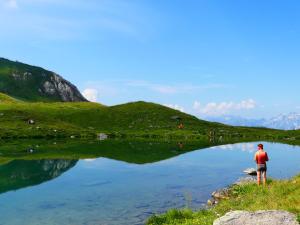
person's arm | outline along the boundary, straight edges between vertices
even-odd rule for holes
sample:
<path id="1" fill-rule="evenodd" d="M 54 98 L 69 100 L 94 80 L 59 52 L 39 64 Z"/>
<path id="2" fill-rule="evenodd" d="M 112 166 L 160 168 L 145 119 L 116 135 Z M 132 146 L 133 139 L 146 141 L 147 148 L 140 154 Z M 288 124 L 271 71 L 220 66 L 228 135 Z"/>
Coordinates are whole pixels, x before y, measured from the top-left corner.
<path id="1" fill-rule="evenodd" d="M 254 160 L 257 164 L 257 153 L 256 152 L 254 156 Z"/>
<path id="2" fill-rule="evenodd" d="M 266 151 L 265 155 L 266 153 L 266 161 L 269 161 L 268 155 Z"/>

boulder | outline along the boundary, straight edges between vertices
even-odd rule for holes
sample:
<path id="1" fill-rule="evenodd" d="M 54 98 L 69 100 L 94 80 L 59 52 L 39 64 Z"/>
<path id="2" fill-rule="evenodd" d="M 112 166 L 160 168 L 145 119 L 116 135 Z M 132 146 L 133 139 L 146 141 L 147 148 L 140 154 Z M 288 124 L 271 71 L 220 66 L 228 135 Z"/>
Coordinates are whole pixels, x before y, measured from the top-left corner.
<path id="1" fill-rule="evenodd" d="M 225 188 L 223 189 L 222 189 L 215 191 L 212 193 L 212 197 L 215 199 L 227 199 L 229 195 L 229 188 Z"/>
<path id="2" fill-rule="evenodd" d="M 103 140 L 104 140 L 108 139 L 108 135 L 104 133 L 100 133 L 99 135 L 98 133 L 98 139 L 102 141 Z"/>
<path id="3" fill-rule="evenodd" d="M 217 204 L 218 204 L 218 200 L 214 199 L 209 199 L 207 202 L 208 207 L 209 206 L 213 206 Z"/>
<path id="4" fill-rule="evenodd" d="M 248 168 L 243 171 L 243 172 L 249 175 L 257 175 L 257 172 L 255 168 Z"/>
<path id="5" fill-rule="evenodd" d="M 233 211 L 229 212 L 222 217 L 214 221 L 213 225 L 299 225 L 294 214 L 285 211 L 275 210 L 264 210 L 266 211 L 261 210 L 261 211 L 252 212 L 244 211 Z"/>
<path id="6" fill-rule="evenodd" d="M 32 119 L 29 119 L 28 122 L 29 125 L 34 125 L 35 123 L 36 122 Z"/>

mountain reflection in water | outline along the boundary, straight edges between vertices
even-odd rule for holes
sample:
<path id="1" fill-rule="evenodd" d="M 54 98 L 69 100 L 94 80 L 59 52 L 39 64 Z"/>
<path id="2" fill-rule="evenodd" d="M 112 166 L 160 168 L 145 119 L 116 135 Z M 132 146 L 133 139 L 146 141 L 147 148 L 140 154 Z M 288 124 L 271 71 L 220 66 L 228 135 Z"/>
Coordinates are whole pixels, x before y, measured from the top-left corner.
<path id="1" fill-rule="evenodd" d="M 56 160 L 46 159 L 44 160 L 15 160 L 3 165 L 0 165 L 0 194 L 9 191 L 15 190 L 26 187 L 37 185 L 55 178 L 59 176 L 68 170 L 76 165 L 77 160 L 68 160 L 60 159 Z"/>

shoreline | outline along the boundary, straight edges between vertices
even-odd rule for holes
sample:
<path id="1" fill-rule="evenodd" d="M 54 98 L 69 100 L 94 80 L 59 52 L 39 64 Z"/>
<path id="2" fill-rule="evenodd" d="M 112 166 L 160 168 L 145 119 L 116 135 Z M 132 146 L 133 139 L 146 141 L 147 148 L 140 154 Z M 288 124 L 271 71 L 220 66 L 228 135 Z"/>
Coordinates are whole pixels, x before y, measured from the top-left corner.
<path id="1" fill-rule="evenodd" d="M 267 187 L 259 186 L 257 185 L 254 178 L 249 180 L 245 178 L 221 189 L 214 191 L 217 192 L 221 192 L 226 189 L 224 195 L 220 195 L 216 204 L 209 205 L 205 208 L 194 211 L 190 209 L 169 209 L 166 213 L 159 215 L 154 215 L 146 221 L 146 225 L 169 225 L 173 224 L 184 225 L 192 225 L 196 224 L 211 225 L 216 220 L 223 216 L 230 211 L 241 210 L 245 210 L 250 212 L 254 212 L 258 210 L 284 210 L 295 215 L 300 225 L 300 174 L 288 179 L 267 179 Z M 257 198 L 253 198 L 254 195 Z"/>

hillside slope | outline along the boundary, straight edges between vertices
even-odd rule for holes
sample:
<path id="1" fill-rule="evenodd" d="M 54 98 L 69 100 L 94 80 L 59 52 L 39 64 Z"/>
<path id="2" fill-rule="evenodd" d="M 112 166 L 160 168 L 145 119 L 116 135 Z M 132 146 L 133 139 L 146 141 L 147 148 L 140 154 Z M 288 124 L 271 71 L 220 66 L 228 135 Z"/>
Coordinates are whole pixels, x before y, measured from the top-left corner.
<path id="1" fill-rule="evenodd" d="M 56 101 L 71 102 L 76 102 L 87 101 L 81 94 L 78 90 L 74 85 L 57 74 L 39 67 L 32 66 L 18 62 L 11 61 L 0 57 L 0 91 L 14 97 L 15 98 L 28 101 L 35 101 L 52 102 Z"/>
<path id="2" fill-rule="evenodd" d="M 288 139 L 295 142 L 300 141 L 300 132 L 294 131 L 285 131 L 257 128 L 235 127 L 204 121 L 185 113 L 157 104 L 145 102 L 136 102 L 108 107 L 97 103 L 85 102 L 78 102 L 32 103 L 18 101 L 2 94 L 2 99 L 8 99 L 12 101 L 0 102 L 0 138 L 22 138 L 63 137 L 94 137 L 100 133 L 106 133 L 113 137 L 171 138 L 180 139 L 191 139 L 208 138 L 213 141 L 218 140 L 237 138 L 241 141 L 245 139 L 258 140 L 283 140 Z M 178 128 L 178 124 L 184 124 L 183 130 Z M 33 124 L 27 123 L 31 120 L 35 121 Z"/>
<path id="3" fill-rule="evenodd" d="M 28 136 L 51 135 L 59 136 L 60 134 L 64 136 L 66 132 L 75 134 L 82 133 L 95 134 L 100 132 L 117 133 L 151 133 L 167 131 L 167 132 L 178 131 L 178 124 L 183 123 L 185 127 L 184 130 L 192 132 L 192 131 L 219 127 L 223 127 L 223 125 L 200 120 L 195 117 L 164 106 L 152 103 L 140 102 L 130 103 L 109 107 L 96 103 L 87 102 L 67 103 L 61 103 L 57 102 L 53 103 L 31 103 L 19 101 L 7 102 L 0 102 L 0 122 L 2 126 L 0 128 L 0 137 L 5 135 Z M 2 98 L 9 99 L 9 96 L 2 94 Z M 28 120 L 33 120 L 35 124 L 28 124 Z"/>

